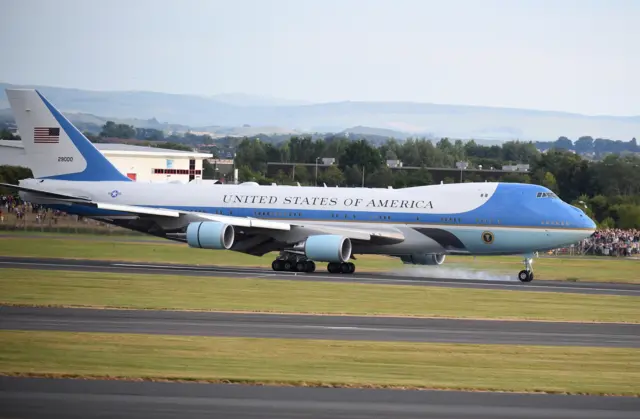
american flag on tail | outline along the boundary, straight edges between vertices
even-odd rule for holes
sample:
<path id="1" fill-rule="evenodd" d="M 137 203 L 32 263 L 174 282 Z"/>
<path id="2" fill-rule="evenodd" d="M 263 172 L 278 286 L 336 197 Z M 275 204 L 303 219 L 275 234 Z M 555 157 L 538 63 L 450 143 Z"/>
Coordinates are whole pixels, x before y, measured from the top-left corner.
<path id="1" fill-rule="evenodd" d="M 60 132 L 60 128 L 36 127 L 34 130 L 34 143 L 39 144 L 55 144 L 59 143 Z"/>

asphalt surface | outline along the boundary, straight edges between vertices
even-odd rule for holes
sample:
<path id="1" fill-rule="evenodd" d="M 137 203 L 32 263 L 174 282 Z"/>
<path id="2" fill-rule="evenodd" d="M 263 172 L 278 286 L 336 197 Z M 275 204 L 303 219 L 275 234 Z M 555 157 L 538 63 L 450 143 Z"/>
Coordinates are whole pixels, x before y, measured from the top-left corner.
<path id="1" fill-rule="evenodd" d="M 303 417 L 307 419 L 400 419 L 433 417 L 445 419 L 525 419 L 543 418 L 564 419 L 636 419 L 640 413 L 640 398 L 526 394 L 457 392 L 441 391 L 409 391 L 353 389 L 271 387 L 185 383 L 167 383 L 24 378 L 0 377 L 0 417 L 15 418 L 114 418 L 133 417 L 193 419 L 198 418 L 235 418 L 239 419 L 262 418 L 286 419 Z"/>
<path id="2" fill-rule="evenodd" d="M 575 283 L 550 281 L 534 281 L 530 283 L 522 283 L 516 280 L 510 281 L 501 281 L 443 278 L 432 278 L 406 275 L 409 270 L 397 274 L 387 273 L 374 274 L 366 273 L 347 275 L 333 275 L 320 270 L 313 274 L 285 272 L 275 272 L 269 269 L 214 266 L 202 266 L 104 261 L 67 259 L 0 257 L 0 268 L 13 268 L 99 272 L 108 272 L 128 274 L 144 273 L 149 274 L 213 277 L 217 276 L 232 277 L 247 277 L 268 279 L 333 282 L 347 282 L 371 284 L 434 286 L 454 288 L 493 289 L 527 291 L 614 295 L 640 296 L 640 286 L 636 284 L 579 282 Z"/>
<path id="3" fill-rule="evenodd" d="M 176 335 L 199 336 L 223 336 L 269 338 L 423 342 L 573 346 L 590 346 L 640 348 L 640 324 L 557 323 L 553 322 L 470 320 L 454 319 L 430 319 L 386 317 L 294 315 L 251 313 L 227 313 L 133 310 L 106 310 L 65 308 L 0 307 L 0 330 L 29 330 Z"/>

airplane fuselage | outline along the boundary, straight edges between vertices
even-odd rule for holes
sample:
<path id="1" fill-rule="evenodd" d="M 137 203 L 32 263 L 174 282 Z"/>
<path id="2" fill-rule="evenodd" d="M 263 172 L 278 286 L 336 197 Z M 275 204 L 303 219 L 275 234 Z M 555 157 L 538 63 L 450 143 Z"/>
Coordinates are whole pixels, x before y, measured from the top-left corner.
<path id="1" fill-rule="evenodd" d="M 48 180 L 27 180 L 20 183 L 24 186 L 36 186 L 41 189 L 117 204 L 132 205 L 269 220 L 302 223 L 310 226 L 317 224 L 347 227 L 375 227 L 376 231 L 400 231 L 406 238 L 398 244 L 379 245 L 361 244 L 354 247 L 354 253 L 389 254 L 399 255 L 432 253 L 459 254 L 521 254 L 560 247 L 574 243 L 588 236 L 594 230 L 593 222 L 580 210 L 560 200 L 546 188 L 536 185 L 505 183 L 473 183 L 436 185 L 399 189 L 341 188 L 281 186 L 226 185 L 118 182 L 91 182 Z M 123 218 L 123 213 L 77 205 L 58 205 L 51 206 L 76 215 L 94 218 Z M 29 193 L 23 193 L 25 199 L 30 200 Z"/>

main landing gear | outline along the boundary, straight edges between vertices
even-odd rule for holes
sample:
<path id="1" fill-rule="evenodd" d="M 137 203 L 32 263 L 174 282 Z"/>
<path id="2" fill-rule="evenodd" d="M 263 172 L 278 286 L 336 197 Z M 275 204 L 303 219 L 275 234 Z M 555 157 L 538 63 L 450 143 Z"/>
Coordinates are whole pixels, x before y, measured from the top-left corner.
<path id="1" fill-rule="evenodd" d="M 532 267 L 533 260 L 532 256 L 527 256 L 524 260 L 525 269 L 519 272 L 518 277 L 518 279 L 522 282 L 531 282 L 534 278 Z"/>
<path id="2" fill-rule="evenodd" d="M 281 259 L 277 259 L 272 262 L 272 269 L 275 271 L 279 271 L 302 272 L 311 273 L 315 271 L 316 267 L 315 262 L 308 260 L 301 260 Z"/>
<path id="3" fill-rule="evenodd" d="M 314 261 L 309 260 L 305 257 L 294 253 L 284 252 L 279 255 L 277 259 L 272 262 L 272 269 L 275 271 L 279 271 L 300 272 L 311 273 L 315 271 L 316 265 Z M 356 268 L 354 263 L 350 262 L 338 263 L 332 262 L 327 265 L 328 272 L 334 274 L 350 274 L 354 273 Z"/>
<path id="4" fill-rule="evenodd" d="M 327 269 L 329 273 L 335 274 L 340 273 L 347 274 L 351 274 L 355 272 L 355 266 L 352 262 L 336 263 L 332 262 L 327 265 Z"/>

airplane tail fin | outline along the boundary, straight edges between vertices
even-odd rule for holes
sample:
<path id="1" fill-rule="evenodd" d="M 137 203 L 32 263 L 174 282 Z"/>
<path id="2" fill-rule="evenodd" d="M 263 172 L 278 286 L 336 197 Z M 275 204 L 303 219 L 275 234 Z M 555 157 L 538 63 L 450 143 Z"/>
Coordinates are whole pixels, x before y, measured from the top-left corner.
<path id="1" fill-rule="evenodd" d="M 14 115 L 20 136 L 26 153 L 28 163 L 35 178 L 75 181 L 132 181 L 116 169 L 113 165 L 101 152 L 38 91 L 33 89 L 6 89 L 7 96 Z"/>

